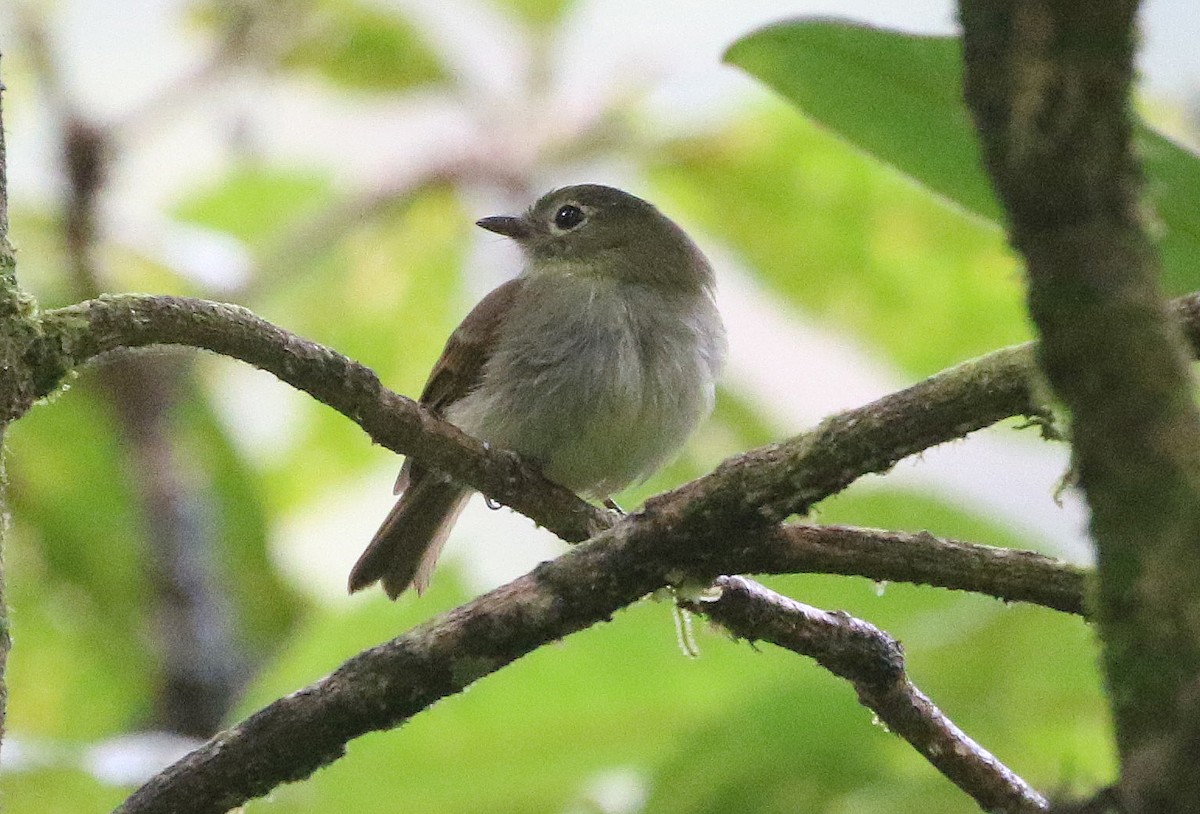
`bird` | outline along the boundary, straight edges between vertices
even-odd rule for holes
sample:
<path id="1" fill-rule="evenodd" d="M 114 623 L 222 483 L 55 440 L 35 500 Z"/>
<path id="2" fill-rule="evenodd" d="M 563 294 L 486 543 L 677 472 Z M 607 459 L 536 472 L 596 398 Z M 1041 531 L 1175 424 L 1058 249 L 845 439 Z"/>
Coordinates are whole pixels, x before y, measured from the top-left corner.
<path id="1" fill-rule="evenodd" d="M 511 450 L 559 485 L 611 506 L 611 495 L 646 478 L 673 457 L 713 407 L 716 383 L 726 355 L 726 332 L 714 301 L 715 277 L 710 263 L 685 231 L 646 200 L 607 185 L 583 184 L 558 188 L 542 196 L 524 214 L 484 217 L 476 225 L 514 241 L 525 259 L 519 275 L 495 288 L 473 308 L 449 338 L 425 385 L 419 401 L 439 416 L 491 446 Z M 420 595 L 426 589 L 445 540 L 473 490 L 409 456 L 404 463 L 393 491 L 400 496 L 349 574 L 351 594 L 378 582 L 392 600 L 413 586 Z"/>

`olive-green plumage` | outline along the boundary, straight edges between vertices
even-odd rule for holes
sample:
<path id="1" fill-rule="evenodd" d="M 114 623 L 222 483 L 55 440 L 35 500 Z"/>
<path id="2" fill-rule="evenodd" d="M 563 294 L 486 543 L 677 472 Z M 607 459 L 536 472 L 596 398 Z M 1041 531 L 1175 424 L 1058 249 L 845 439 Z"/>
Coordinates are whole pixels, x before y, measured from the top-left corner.
<path id="1" fill-rule="evenodd" d="M 470 434 L 495 446 L 518 452 L 556 482 L 591 497 L 603 498 L 649 475 L 671 457 L 711 409 L 716 378 L 726 353 L 724 328 L 712 300 L 714 280 L 708 261 L 684 232 L 649 203 L 609 186 L 580 185 L 549 192 L 523 215 L 484 218 L 478 225 L 517 241 L 527 260 L 520 276 L 494 290 L 475 307 L 451 337 L 426 386 L 421 401 Z M 351 592 L 379 580 L 393 599 L 411 584 L 423 591 L 450 529 L 471 490 L 409 460 L 396 484 L 401 497 L 350 574 Z"/>

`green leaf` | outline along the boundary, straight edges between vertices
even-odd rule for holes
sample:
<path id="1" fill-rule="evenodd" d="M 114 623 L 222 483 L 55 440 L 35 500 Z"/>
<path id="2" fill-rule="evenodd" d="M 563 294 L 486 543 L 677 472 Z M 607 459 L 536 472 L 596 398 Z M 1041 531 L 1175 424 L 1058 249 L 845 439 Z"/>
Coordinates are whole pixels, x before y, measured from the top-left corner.
<path id="1" fill-rule="evenodd" d="M 1148 127 L 1141 126 L 1134 131 L 1147 179 L 1147 193 L 1157 219 L 1157 226 L 1161 231 L 1158 247 L 1161 255 L 1165 284 L 1171 294 L 1187 293 L 1200 287 L 1200 158 L 1193 152 Z"/>
<path id="2" fill-rule="evenodd" d="M 14 519 L 13 534 L 6 540 L 13 633 L 17 646 L 6 677 L 10 691 L 9 730 L 24 735 L 80 738 L 95 737 L 126 729 L 148 714 L 153 692 L 153 653 L 146 647 L 143 622 L 148 611 L 141 565 L 140 528 L 133 485 L 124 475 L 121 442 L 103 394 L 92 382 L 80 383 L 15 422 L 7 440 L 9 500 Z"/>
<path id="3" fill-rule="evenodd" d="M 455 195 L 441 186 L 422 190 L 352 228 L 333 245 L 305 257 L 283 286 L 274 287 L 255 307 L 296 332 L 334 348 L 371 367 L 390 388 L 415 397 L 453 329 L 472 305 L 462 298 L 460 269 L 471 226 Z M 335 411 L 304 398 L 294 428 L 294 443 L 271 463 L 268 489 L 277 507 L 302 505 L 327 491 L 329 482 L 360 475 L 364 467 L 380 459 L 381 451 L 367 443 L 360 429 Z M 320 461 L 323 478 L 313 478 L 310 471 L 313 460 Z"/>
<path id="4" fill-rule="evenodd" d="M 962 360 L 1030 337 L 1019 270 L 997 227 L 940 203 L 909 179 L 850 146 L 780 102 L 768 102 L 769 109 L 734 123 L 722 132 L 670 144 L 652 170 L 657 196 L 673 215 L 676 211 L 736 252 L 782 305 L 797 309 L 861 340 L 913 376 L 927 375 Z"/>
<path id="5" fill-rule="evenodd" d="M 572 0 L 498 0 L 499 5 L 512 11 L 517 17 L 534 26 L 548 29 L 558 22 L 573 4 Z"/>
<path id="6" fill-rule="evenodd" d="M 329 181 L 314 173 L 286 171 L 249 161 L 232 168 L 227 175 L 205 189 L 197 191 L 178 206 L 175 214 L 178 218 L 229 234 L 251 244 L 260 243 L 276 234 L 288 224 L 312 215 L 331 200 Z"/>
<path id="7" fill-rule="evenodd" d="M 972 212 L 992 220 L 1000 220 L 1002 213 L 982 168 L 974 132 L 961 96 L 961 69 L 957 39 L 908 35 L 847 23 L 827 21 L 795 21 L 769 26 L 734 43 L 724 58 L 772 87 L 804 112 L 857 147 L 915 177 L 932 190 Z"/>
<path id="8" fill-rule="evenodd" d="M 307 22 L 308 28 L 293 47 L 283 56 L 283 64 L 288 67 L 314 70 L 333 82 L 349 89 L 386 92 L 399 90 L 443 80 L 445 74 L 437 57 L 399 15 L 377 7 L 348 0 L 325 0 L 316 4 Z"/>
<path id="9" fill-rule="evenodd" d="M 9 770 L 0 775 L 0 796 L 3 800 L 5 814 L 74 814 L 85 811 L 108 811 L 117 806 L 132 790 L 105 784 L 81 770 L 55 766 L 21 771 Z M 82 757 L 72 753 L 67 759 Z"/>
<path id="10" fill-rule="evenodd" d="M 810 117 L 865 152 L 915 178 L 941 197 L 984 218 L 999 222 L 1003 216 L 983 169 L 975 134 L 962 98 L 960 47 L 956 38 L 907 35 L 845 22 L 801 20 L 772 25 L 733 43 L 724 57 L 774 89 Z M 1200 163 L 1196 156 L 1142 124 L 1135 129 L 1149 180 L 1148 191 L 1162 225 L 1160 248 L 1168 290 L 1178 294 L 1200 287 L 1200 221 Z"/>

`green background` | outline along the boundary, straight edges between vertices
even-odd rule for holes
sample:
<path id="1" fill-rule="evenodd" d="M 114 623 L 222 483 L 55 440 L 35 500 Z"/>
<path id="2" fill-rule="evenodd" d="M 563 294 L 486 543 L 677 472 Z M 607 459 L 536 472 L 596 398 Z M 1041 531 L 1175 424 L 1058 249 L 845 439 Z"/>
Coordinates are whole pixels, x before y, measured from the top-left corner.
<path id="1" fill-rule="evenodd" d="M 599 140 L 569 145 L 568 158 L 616 154 L 644 178 L 646 196 L 743 264 L 781 312 L 841 332 L 908 381 L 1028 336 L 1019 265 L 1007 248 L 959 96 L 957 43 L 828 22 L 796 22 L 753 33 L 731 46 L 726 60 L 779 94 L 749 94 L 734 116 L 685 136 Z M 391 731 L 361 738 L 338 763 L 247 807 L 247 812 L 844 812 L 973 811 L 972 803 L 859 706 L 850 687 L 809 662 L 765 645 L 756 649 L 697 623 L 698 659 L 680 653 L 669 605 L 644 600 L 606 623 L 543 649 Z M 143 537 L 130 463 L 93 369 L 13 426 L 6 447 L 14 527 L 5 553 L 15 644 L 9 668 L 9 742 L 43 755 L 0 772 L 0 804 L 11 814 L 101 811 L 129 793 L 86 770 L 95 746 L 149 724 L 158 658 L 148 632 Z M 348 203 L 345 185 L 319 169 L 250 151 L 196 188 L 182 190 L 164 215 L 236 238 L 259 266 L 235 299 L 269 319 L 369 364 L 396 391 L 413 394 L 476 290 L 467 273 L 475 197 L 459 183 L 437 179 L 340 222 L 338 231 L 307 242 L 311 221 Z M 284 396 L 288 433 L 266 456 L 246 447 L 219 408 L 235 363 L 203 355 L 170 415 L 171 432 L 210 499 L 220 542 L 219 572 L 237 619 L 238 649 L 251 655 L 248 685 L 229 722 L 327 673 L 346 658 L 470 597 L 465 578 L 449 563 L 423 599 L 328 601 L 281 565 L 273 540 L 315 503 L 362 482 L 392 460 L 344 418 L 301 397 Z M 903 641 L 912 678 L 955 722 L 1037 788 L 1056 793 L 1090 789 L 1112 778 L 1114 758 L 1091 632 L 1075 617 L 946 591 L 836 577 L 768 578 L 771 587 L 818 607 L 846 609 Z M 302 32 L 278 53 L 274 71 L 353 98 L 456 93 L 456 74 L 401 14 L 351 0 L 295 4 Z M 891 485 L 884 477 L 821 504 L 819 521 L 919 530 L 997 545 L 1032 546 L 1032 541 L 938 495 Z M 1160 230 L 1166 285 L 1174 293 L 1196 289 L 1200 166 L 1192 154 L 1144 128 L 1139 133 Z M 680 460 L 622 499 L 627 504 L 700 474 L 723 457 L 781 437 L 763 406 L 729 382 L 715 413 Z M 47 308 L 73 301 L 56 206 L 16 200 L 12 217 L 22 280 Z M 103 246 L 114 288 L 226 297 L 116 244 Z M 541 48 L 553 40 L 566 4 L 521 0 L 500 7 Z M 634 99 L 606 111 L 618 133 L 646 133 L 654 126 Z M 189 17 L 190 30 L 215 38 L 233 21 L 208 8 Z M 32 81 L 20 62 L 6 84 Z M 330 540 L 352 557 L 355 539 Z"/>

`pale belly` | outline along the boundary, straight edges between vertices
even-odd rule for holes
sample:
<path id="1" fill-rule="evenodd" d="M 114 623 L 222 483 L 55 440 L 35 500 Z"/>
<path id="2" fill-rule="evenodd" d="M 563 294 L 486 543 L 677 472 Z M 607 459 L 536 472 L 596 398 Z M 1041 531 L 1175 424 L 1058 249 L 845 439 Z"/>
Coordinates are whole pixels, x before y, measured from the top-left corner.
<path id="1" fill-rule="evenodd" d="M 725 350 L 715 311 L 700 310 L 700 318 L 685 318 L 677 303 L 656 303 L 640 291 L 636 303 L 619 296 L 591 295 L 581 300 L 580 291 L 554 291 L 554 295 L 577 301 L 515 315 L 514 332 L 500 341 L 478 389 L 447 409 L 447 418 L 467 432 L 500 447 L 511 449 L 541 466 L 548 477 L 572 490 L 603 498 L 647 476 L 670 459 L 712 407 L 715 377 Z M 549 313 L 573 315 L 567 320 L 549 320 Z M 701 309 L 712 309 L 706 297 Z"/>

